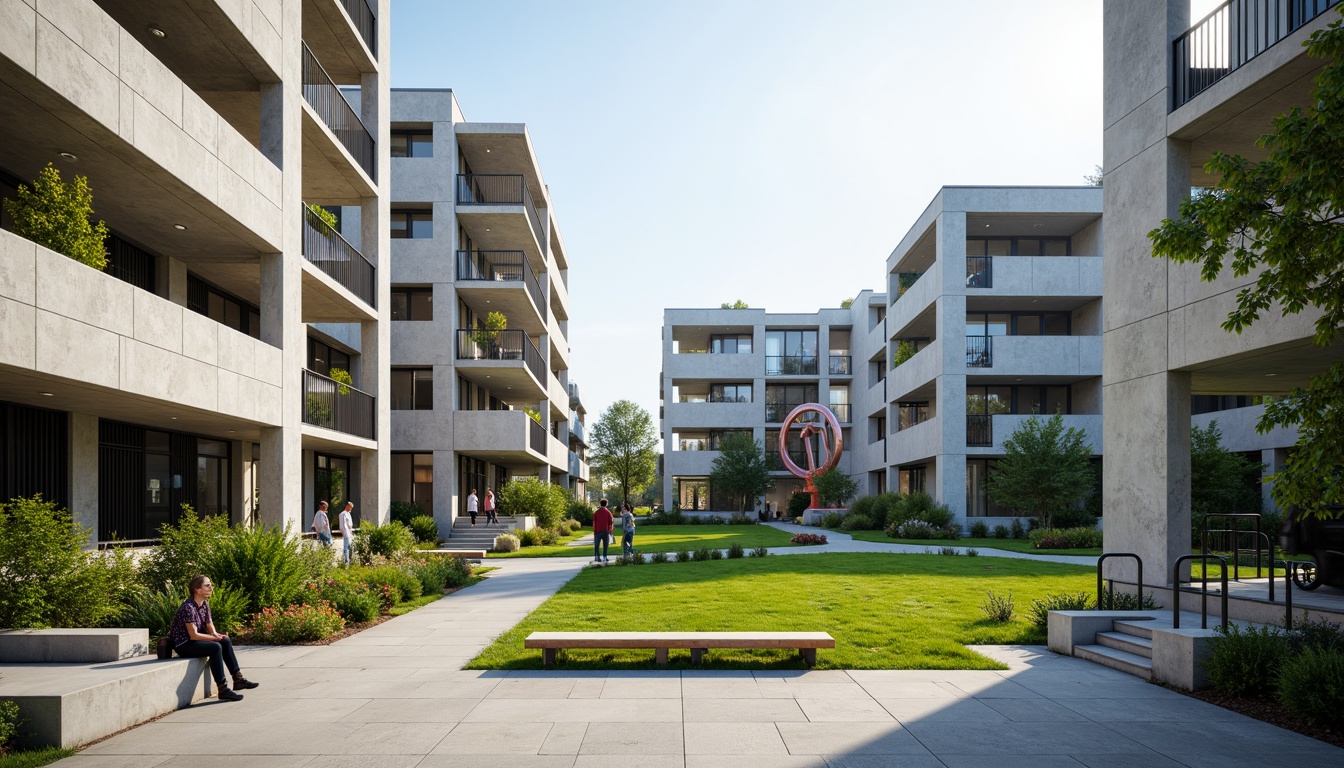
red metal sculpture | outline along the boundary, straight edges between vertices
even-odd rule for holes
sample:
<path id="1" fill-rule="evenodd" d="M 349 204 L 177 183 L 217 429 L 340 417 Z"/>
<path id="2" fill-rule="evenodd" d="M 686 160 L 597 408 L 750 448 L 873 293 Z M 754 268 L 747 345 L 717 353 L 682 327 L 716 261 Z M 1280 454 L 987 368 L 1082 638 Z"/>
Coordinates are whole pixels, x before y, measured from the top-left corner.
<path id="1" fill-rule="evenodd" d="M 779 436 L 779 453 L 784 466 L 794 475 L 804 479 L 806 491 L 811 494 L 810 508 L 816 509 L 821 507 L 819 495 L 814 482 L 815 477 L 837 465 L 843 448 L 843 437 L 839 421 L 830 409 L 818 403 L 806 403 L 792 410 L 782 424 Z M 807 469 L 800 467 L 790 458 L 787 448 L 789 432 L 800 417 L 807 413 L 817 413 L 826 426 L 811 421 L 804 423 L 800 430 L 800 436 L 806 455 Z M 818 452 L 814 453 L 812 439 L 815 435 L 820 443 Z M 827 437 L 826 425 L 830 429 L 834 444 L 832 449 Z M 820 453 L 825 455 L 822 466 L 816 466 Z"/>

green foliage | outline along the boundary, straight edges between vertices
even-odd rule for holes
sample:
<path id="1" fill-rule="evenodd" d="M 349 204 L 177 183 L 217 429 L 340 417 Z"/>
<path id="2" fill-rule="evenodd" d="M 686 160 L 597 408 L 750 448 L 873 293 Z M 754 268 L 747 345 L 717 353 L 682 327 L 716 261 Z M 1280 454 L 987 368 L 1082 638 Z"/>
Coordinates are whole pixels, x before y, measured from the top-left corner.
<path id="1" fill-rule="evenodd" d="M 669 562 L 668 554 L 664 552 L 656 552 L 651 556 L 650 561 L 653 564 L 661 564 Z"/>
<path id="2" fill-rule="evenodd" d="M 840 528 L 847 531 L 858 530 L 880 530 L 883 526 L 868 515 L 852 512 L 846 514 L 840 522 Z"/>
<path id="3" fill-rule="evenodd" d="M 565 516 L 579 522 L 583 526 L 591 526 L 593 517 L 593 509 L 587 502 L 577 499 L 571 499 L 567 504 L 565 510 Z"/>
<path id="4" fill-rule="evenodd" d="M 857 495 L 859 488 L 858 482 L 837 468 L 833 468 L 813 476 L 813 483 L 818 493 L 821 504 L 827 507 L 841 507 L 850 499 Z"/>
<path id="5" fill-rule="evenodd" d="M 330 211 L 316 204 L 305 204 L 309 211 L 331 229 L 334 231 L 338 228 L 338 221 L 336 215 Z"/>
<path id="6" fill-rule="evenodd" d="M 1295 715 L 1313 725 L 1324 728 L 1337 728 L 1344 724 L 1344 650 L 1310 648 L 1301 653 L 1288 658 L 1283 664 L 1277 686 L 1277 695 L 1283 706 Z"/>
<path id="7" fill-rule="evenodd" d="M 840 303 L 840 308 L 845 309 L 851 308 L 855 299 L 852 297 L 844 299 Z"/>
<path id="8" fill-rule="evenodd" d="M 1334 624 L 1322 619 L 1314 619 L 1304 615 L 1301 621 L 1295 623 L 1294 629 L 1290 636 L 1290 642 L 1294 653 L 1309 649 L 1318 649 L 1344 652 L 1344 632 L 1339 625 Z"/>
<path id="9" fill-rule="evenodd" d="M 811 504 L 811 495 L 802 491 L 791 495 L 788 500 L 786 509 L 788 516 L 793 517 L 801 516 Z"/>
<path id="10" fill-rule="evenodd" d="M 337 610 L 328 603 L 320 602 L 313 605 L 298 603 L 282 609 L 266 608 L 252 618 L 252 640 L 257 643 L 280 645 L 318 641 L 345 628 L 345 620 Z"/>
<path id="11" fill-rule="evenodd" d="M 424 515 L 423 510 L 417 505 L 409 502 L 399 501 L 392 501 L 389 507 L 389 516 L 391 521 L 399 522 L 405 525 L 409 526 L 412 519 Z"/>
<path id="12" fill-rule="evenodd" d="M 162 589 L 168 584 L 183 588 L 195 576 L 208 573 L 207 569 L 219 540 L 229 534 L 229 521 L 222 516 L 198 517 L 190 505 L 183 504 L 177 525 L 164 525 L 159 532 L 161 542 L 143 557 L 140 568 L 140 581 L 150 589 Z"/>
<path id="13" fill-rule="evenodd" d="M 177 612 L 187 599 L 187 586 L 184 582 L 180 587 L 174 587 L 170 589 L 145 590 L 116 617 L 115 624 L 121 627 L 147 629 L 151 639 L 168 635 Z M 245 595 L 240 591 L 229 587 L 221 582 L 216 587 L 209 600 L 213 621 L 218 632 L 228 633 L 240 628 L 249 614 Z"/>
<path id="14" fill-rule="evenodd" d="M 337 367 L 329 368 L 328 376 L 337 383 L 337 392 L 340 396 L 349 394 L 350 387 L 354 384 L 352 376 L 348 370 Z M 345 500 L 340 498 L 333 498 L 330 503 L 333 507 Z M 343 486 L 343 477 L 344 471 L 339 469 L 332 469 L 332 473 L 340 472 L 342 475 L 342 480 L 340 484 Z M 337 482 L 333 480 L 332 485 L 333 489 L 337 487 Z"/>
<path id="15" fill-rule="evenodd" d="M 1203 280 L 1213 281 L 1227 268 L 1235 277 L 1256 276 L 1255 282 L 1237 292 L 1237 305 L 1221 326 L 1238 334 L 1267 315 L 1266 322 L 1306 310 L 1319 311 L 1314 342 L 1323 349 L 1335 342 L 1344 321 L 1344 238 L 1339 237 L 1344 178 L 1337 171 L 1344 161 L 1344 29 L 1338 19 L 1306 41 L 1307 54 L 1325 60 L 1306 108 L 1294 108 L 1272 120 L 1272 130 L 1255 141 L 1266 157 L 1258 162 L 1217 151 L 1204 168 L 1217 181 L 1215 189 L 1182 202 L 1178 219 L 1168 219 L 1150 233 L 1154 256 L 1201 265 Z M 1329 506 L 1344 504 L 1344 390 L 1344 361 L 1337 360 L 1313 377 L 1307 389 L 1295 388 L 1287 397 L 1268 404 L 1256 428 L 1263 434 L 1277 427 L 1297 427 L 1299 442 L 1282 469 L 1272 476 L 1274 498 L 1281 508 L 1293 507 L 1318 517 L 1332 517 Z"/>
<path id="16" fill-rule="evenodd" d="M 711 560 L 712 556 L 712 552 L 717 551 L 707 547 L 701 547 L 696 549 L 693 556 L 695 561 L 699 562 Z"/>
<path id="17" fill-rule="evenodd" d="M 744 511 L 750 508 L 758 498 L 775 484 L 770 472 L 770 463 L 761 443 L 747 433 L 732 433 L 720 442 L 719 454 L 713 461 L 710 477 L 711 485 L 717 493 L 733 500 L 736 510 Z"/>
<path id="18" fill-rule="evenodd" d="M 1009 528 L 1003 525 L 996 525 L 993 530 L 993 538 L 1000 540 L 1005 540 L 1011 537 Z"/>
<path id="19" fill-rule="evenodd" d="M 880 495 L 861 497 L 853 501 L 849 508 L 849 515 L 863 515 L 871 518 L 885 520 L 886 508 Z"/>
<path id="20" fill-rule="evenodd" d="M 1049 529 L 1039 528 L 1032 530 L 1028 533 L 1028 538 L 1037 549 L 1076 549 L 1101 548 L 1103 539 L 1102 532 L 1094 528 L 1082 527 L 1065 529 Z"/>
<path id="21" fill-rule="evenodd" d="M 1092 610 L 1095 606 L 1095 602 L 1092 596 L 1084 592 L 1050 594 L 1042 598 L 1032 600 L 1028 610 L 1029 617 L 1033 625 L 1043 632 L 1047 630 L 1049 612 L 1066 610 L 1081 611 Z"/>
<path id="22" fill-rule="evenodd" d="M 393 593 L 392 598 L 397 603 L 410 601 L 421 596 L 423 592 L 423 585 L 418 577 L 397 565 L 387 564 L 375 566 L 363 566 L 359 573 L 359 577 L 372 588 L 376 590 L 383 585 L 390 587 Z"/>
<path id="23" fill-rule="evenodd" d="M 753 548 L 750 552 L 750 557 L 765 557 L 769 555 L 768 549 L 764 546 L 758 546 Z"/>
<path id="24" fill-rule="evenodd" d="M 1244 629 L 1237 624 L 1219 625 L 1220 637 L 1213 647 L 1209 657 L 1204 663 L 1210 683 L 1222 692 L 1238 697 L 1255 696 L 1272 691 L 1280 667 L 1288 652 L 1288 640 L 1277 627 L 1252 625 Z"/>
<path id="25" fill-rule="evenodd" d="M 683 563 L 691 561 L 693 557 L 690 551 L 686 549 L 679 549 L 676 553 L 676 562 Z"/>
<path id="26" fill-rule="evenodd" d="M 537 424 L 542 424 L 542 418 L 540 412 L 533 408 L 526 406 L 522 408 L 523 412 Z"/>
<path id="27" fill-rule="evenodd" d="M 566 511 L 570 497 L 567 490 L 556 485 L 540 481 L 536 478 L 512 479 L 502 487 L 499 496 L 499 504 L 512 515 L 534 516 L 540 528 L 554 528 L 562 519 Z"/>
<path id="28" fill-rule="evenodd" d="M 0 768 L 40 768 L 76 754 L 76 750 L 72 748 L 50 747 L 43 747 L 4 754 L 0 751 Z"/>
<path id="29" fill-rule="evenodd" d="M 17 703 L 11 700 L 0 700 L 0 755 L 4 755 L 10 745 L 20 734 L 19 729 L 25 721 L 20 714 Z"/>
<path id="30" fill-rule="evenodd" d="M 906 340 L 898 340 L 897 347 L 893 355 L 893 368 L 898 367 L 915 355 L 917 351 L 913 342 Z"/>
<path id="31" fill-rule="evenodd" d="M 209 553 L 202 573 L 209 575 L 215 582 L 240 591 L 244 597 L 247 613 L 254 613 L 269 607 L 288 605 L 299 595 L 305 581 L 312 577 L 309 558 L 305 557 L 303 540 L 278 527 L 257 526 L 253 528 L 239 527 L 228 529 L 228 534 L 217 538 L 215 549 Z"/>
<path id="32" fill-rule="evenodd" d="M 710 560 L 720 560 L 724 558 L 723 551 L 717 548 L 713 548 L 709 550 L 709 554 Z"/>
<path id="33" fill-rule="evenodd" d="M 1205 518 L 1209 514 L 1260 512 L 1262 505 L 1261 496 L 1247 479 L 1258 479 L 1263 465 L 1248 460 L 1242 454 L 1229 452 L 1221 444 L 1221 432 L 1216 421 L 1212 421 L 1207 428 L 1191 426 L 1191 497 L 1192 545 L 1199 547 Z M 1214 520 L 1213 528 L 1228 528 L 1238 520 Z M 1276 529 L 1271 528 L 1266 531 L 1273 536 Z"/>
<path id="34" fill-rule="evenodd" d="M 491 551 L 504 553 L 517 551 L 521 548 L 521 543 L 517 535 L 505 533 L 497 536 L 496 537 Z"/>
<path id="35" fill-rule="evenodd" d="M 1066 428 L 1061 414 L 1057 413 L 1046 419 L 1036 416 L 1028 417 L 1004 442 L 1005 457 L 997 462 L 989 477 L 988 494 L 998 504 L 1035 515 L 1043 528 L 1051 528 L 1053 515 L 1067 507 L 1077 505 L 1093 487 L 1095 478 L 1090 465 L 1091 448 L 1087 445 L 1085 432 L 1072 427 Z"/>
<path id="36" fill-rule="evenodd" d="M 371 564 L 376 556 L 392 559 L 402 557 L 412 549 L 416 539 L 409 528 L 400 523 L 393 521 L 383 525 L 378 525 L 372 521 L 363 521 L 352 543 L 353 557 L 363 564 Z"/>
<path id="37" fill-rule="evenodd" d="M 725 302 L 721 304 L 720 309 L 748 309 L 749 305 L 744 301 L 740 299 L 733 302 Z"/>
<path id="38" fill-rule="evenodd" d="M 987 538 L 989 530 L 986 522 L 982 521 L 976 521 L 969 526 L 969 530 L 971 538 Z"/>
<path id="39" fill-rule="evenodd" d="M 658 439 L 650 413 L 630 400 L 619 400 L 604 410 L 591 431 L 592 448 L 589 455 L 593 474 L 611 478 L 620 488 L 622 498 L 628 499 L 637 494 L 654 479 L 657 463 L 656 447 Z"/>
<path id="40" fill-rule="evenodd" d="M 1011 538 L 1016 539 L 1023 539 L 1026 535 L 1026 531 L 1020 519 L 1015 518 L 1012 522 L 1010 528 Z"/>
<path id="41" fill-rule="evenodd" d="M 114 581 L 125 573 L 115 556 L 84 552 L 90 534 L 72 521 L 71 513 L 37 496 L 30 498 L 18 498 L 0 506 L 0 569 L 5 586 L 0 591 L 0 628 L 78 627 L 98 626 L 118 613 L 122 606 L 115 601 L 126 590 Z"/>
<path id="42" fill-rule="evenodd" d="M 888 527 L 901 525 L 910 521 L 921 521 L 936 529 L 944 529 L 952 523 L 955 515 L 947 505 L 937 503 L 927 492 L 917 491 L 904 496 L 894 495 L 890 498 L 886 520 Z"/>
<path id="43" fill-rule="evenodd" d="M 371 589 L 367 583 L 349 578 L 331 578 L 307 584 L 300 601 L 311 605 L 325 602 L 335 608 L 346 621 L 359 623 L 371 621 L 378 617 L 383 606 L 382 594 Z"/>
<path id="44" fill-rule="evenodd" d="M 109 232 L 103 221 L 92 222 L 92 194 L 86 177 L 77 175 L 70 184 L 64 183 L 58 170 L 49 162 L 30 186 L 20 183 L 14 200 L 6 199 L 3 203 L 4 210 L 13 220 L 12 232 L 17 235 L 99 270 L 103 270 L 108 262 L 105 242 Z"/>
<path id="45" fill-rule="evenodd" d="M 1156 610 L 1158 607 L 1151 593 L 1144 593 L 1141 603 L 1137 595 L 1124 592 L 1117 592 L 1112 595 L 1108 593 L 1104 594 L 1102 607 L 1107 610 L 1125 611 L 1134 610 Z"/>
<path id="46" fill-rule="evenodd" d="M 515 529 L 514 533 L 521 547 L 528 547 L 539 546 L 543 543 L 542 538 L 542 529 L 535 527 L 528 529 Z"/>
<path id="47" fill-rule="evenodd" d="M 679 509 L 674 508 L 670 510 L 661 510 L 648 516 L 646 520 L 643 521 L 642 525 L 680 525 L 695 524 L 698 518 L 690 518 L 683 514 Z M 590 521 L 587 525 L 592 525 Z"/>
<path id="48" fill-rule="evenodd" d="M 827 528 L 840 528 L 846 516 L 838 512 L 831 512 L 823 515 L 821 522 L 821 526 Z"/>
<path id="49" fill-rule="evenodd" d="M 439 538 L 437 525 L 432 517 L 425 515 L 421 515 L 412 518 L 407 526 L 417 542 L 434 544 L 438 542 Z"/>
<path id="50" fill-rule="evenodd" d="M 986 599 L 981 608 L 990 621 L 998 623 L 1006 623 L 1013 620 L 1015 612 L 1014 600 L 1011 591 L 1005 596 L 997 595 L 992 591 L 988 591 Z"/>
<path id="51" fill-rule="evenodd" d="M 745 551 L 742 545 L 739 543 L 733 542 L 728 549 L 727 557 L 731 559 L 741 558 L 745 556 Z"/>

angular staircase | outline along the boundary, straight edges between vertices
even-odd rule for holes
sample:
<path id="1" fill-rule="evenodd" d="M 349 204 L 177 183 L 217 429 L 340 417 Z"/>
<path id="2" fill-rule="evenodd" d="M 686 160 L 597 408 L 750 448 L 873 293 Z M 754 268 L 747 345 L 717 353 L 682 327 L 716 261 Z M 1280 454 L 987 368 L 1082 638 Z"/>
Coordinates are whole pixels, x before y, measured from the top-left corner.
<path id="1" fill-rule="evenodd" d="M 1074 651 L 1075 656 L 1148 680 L 1152 678 L 1153 633 L 1151 620 L 1117 619 L 1112 622 L 1112 630 L 1096 632 L 1096 644 L 1075 646 Z"/>
<path id="2" fill-rule="evenodd" d="M 495 537 L 502 533 L 511 533 L 517 525 L 515 518 L 506 516 L 499 516 L 499 524 L 486 525 L 484 514 L 479 514 L 477 524 L 473 527 L 469 516 L 463 515 L 456 519 L 445 541 L 445 546 L 454 549 L 492 549 Z"/>

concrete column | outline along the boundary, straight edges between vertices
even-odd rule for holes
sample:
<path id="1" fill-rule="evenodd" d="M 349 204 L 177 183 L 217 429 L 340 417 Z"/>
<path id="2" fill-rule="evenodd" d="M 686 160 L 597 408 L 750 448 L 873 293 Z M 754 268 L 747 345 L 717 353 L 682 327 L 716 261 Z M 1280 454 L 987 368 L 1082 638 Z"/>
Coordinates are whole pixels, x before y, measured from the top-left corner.
<path id="1" fill-rule="evenodd" d="M 453 450 L 435 450 L 433 454 L 433 515 L 442 537 L 447 537 L 459 510 L 457 484 L 458 480 L 457 456 Z"/>
<path id="2" fill-rule="evenodd" d="M 1262 477 L 1267 476 L 1282 470 L 1287 459 L 1289 449 L 1283 448 L 1271 448 L 1261 450 L 1261 461 L 1264 465 L 1262 472 Z M 1262 500 L 1262 508 L 1267 509 L 1273 509 L 1277 506 L 1272 497 L 1273 481 L 1266 481 L 1261 484 Z"/>
<path id="3" fill-rule="evenodd" d="M 70 411 L 68 415 L 69 461 L 69 507 L 75 523 L 92 531 L 91 540 L 104 540 L 110 532 L 98 530 L 99 490 L 99 417 L 92 415 Z"/>
<path id="4" fill-rule="evenodd" d="M 185 263 L 173 258 L 169 257 L 164 259 L 166 276 L 166 297 L 171 301 L 182 306 L 188 306 L 188 271 Z"/>
<path id="5" fill-rule="evenodd" d="M 386 361 L 390 353 L 389 322 L 366 322 L 361 324 L 361 346 L 363 362 L 361 388 L 376 397 L 375 417 L 378 448 L 361 450 L 359 500 L 363 518 L 386 523 L 390 513 L 391 476 L 390 381 L 390 367 Z M 384 308 L 379 314 L 387 314 Z"/>
<path id="6" fill-rule="evenodd" d="M 255 502 L 256 463 L 252 459 L 252 443 L 248 441 L 236 441 L 230 441 L 231 451 L 230 483 L 232 502 L 230 513 L 230 524 L 241 525 L 246 523 Z"/>

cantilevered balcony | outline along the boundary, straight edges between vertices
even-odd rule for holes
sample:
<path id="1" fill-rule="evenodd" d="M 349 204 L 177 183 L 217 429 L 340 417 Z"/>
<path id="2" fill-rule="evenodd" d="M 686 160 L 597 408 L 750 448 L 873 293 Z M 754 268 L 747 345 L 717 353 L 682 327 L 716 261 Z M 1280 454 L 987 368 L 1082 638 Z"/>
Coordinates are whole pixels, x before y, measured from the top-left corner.
<path id="1" fill-rule="evenodd" d="M 507 392 L 513 397 L 523 399 L 535 396 L 538 400 L 547 395 L 547 371 L 540 351 L 525 331 L 512 329 L 495 331 L 483 329 L 459 329 L 457 333 L 455 358 L 457 371 L 467 378 L 485 383 L 497 390 Z"/>
<path id="2" fill-rule="evenodd" d="M 354 110 L 305 43 L 302 52 L 302 91 L 305 99 L 319 118 L 372 181 L 377 182 L 375 141 Z"/>
<path id="3" fill-rule="evenodd" d="M 528 187 L 525 177 L 521 174 L 457 174 L 456 206 L 521 206 L 524 210 L 537 244 L 544 250 L 547 242 L 545 229 Z"/>
<path id="4" fill-rule="evenodd" d="M 375 3 L 370 0 L 340 0 L 363 41 L 376 58 L 377 55 L 377 23 Z"/>
<path id="5" fill-rule="evenodd" d="M 303 211 L 305 226 L 302 246 L 305 259 L 352 293 L 370 307 L 376 308 L 376 267 L 315 212 L 305 204 Z"/>
<path id="6" fill-rule="evenodd" d="M 544 330 L 547 317 L 547 305 L 544 292 L 524 251 L 470 251 L 458 250 L 456 254 L 456 279 L 458 292 L 488 294 L 492 305 L 510 317 L 525 317 L 534 311 L 542 323 L 532 330 L 539 333 Z M 531 309 L 526 311 L 523 306 L 513 306 L 514 297 L 525 292 Z"/>
<path id="7" fill-rule="evenodd" d="M 302 415 L 305 424 L 346 433 L 370 440 L 375 439 L 376 400 L 372 395 L 318 373 L 305 369 L 302 373 L 303 402 Z"/>

